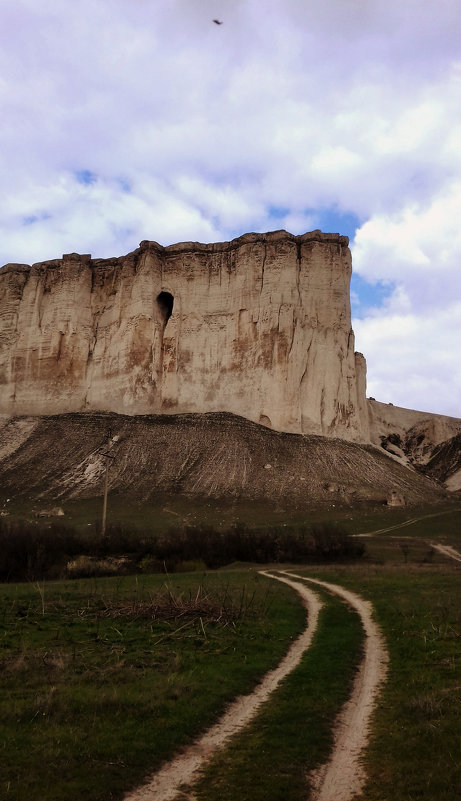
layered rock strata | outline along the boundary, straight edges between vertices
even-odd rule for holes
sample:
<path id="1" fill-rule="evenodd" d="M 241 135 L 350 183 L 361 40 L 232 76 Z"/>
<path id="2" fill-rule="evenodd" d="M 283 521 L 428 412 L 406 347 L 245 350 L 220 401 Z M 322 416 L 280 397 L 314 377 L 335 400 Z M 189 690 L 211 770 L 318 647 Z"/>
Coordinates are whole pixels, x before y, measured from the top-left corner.
<path id="1" fill-rule="evenodd" d="M 323 435 L 357 441 L 369 441 L 368 419 L 365 394 L 365 359 L 355 352 L 349 301 L 351 259 L 347 237 L 316 231 L 299 236 L 279 231 L 266 234 L 248 234 L 230 242 L 213 244 L 185 243 L 164 247 L 146 240 L 128 256 L 112 259 L 92 259 L 89 255 L 67 254 L 62 259 L 27 265 L 7 264 L 0 272 L 0 413 L 8 415 L 33 415 L 102 410 L 128 414 L 231 412 L 280 431 Z"/>

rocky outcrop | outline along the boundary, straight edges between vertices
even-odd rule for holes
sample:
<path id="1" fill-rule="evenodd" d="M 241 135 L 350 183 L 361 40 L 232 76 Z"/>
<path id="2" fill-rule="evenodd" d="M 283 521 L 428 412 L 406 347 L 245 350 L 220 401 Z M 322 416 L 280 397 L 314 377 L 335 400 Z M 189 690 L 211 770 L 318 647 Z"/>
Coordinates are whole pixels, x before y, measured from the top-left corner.
<path id="1" fill-rule="evenodd" d="M 267 234 L 248 234 L 230 242 L 213 244 L 183 243 L 164 248 L 154 242 L 142 242 L 140 248 L 124 257 L 104 260 L 71 253 L 60 259 L 31 265 L 6 265 L 0 272 L 0 412 L 7 415 L 32 415 L 101 410 L 130 414 L 232 412 L 279 431 L 314 434 L 359 441 L 369 440 L 365 393 L 365 360 L 354 352 L 354 337 L 351 327 L 349 292 L 351 260 L 347 237 L 315 231 L 299 237 L 280 231 Z"/>
<path id="2" fill-rule="evenodd" d="M 424 472 L 432 478 L 444 483 L 447 489 L 454 492 L 461 492 L 461 433 L 436 446 L 433 451 L 430 459 L 426 464 Z"/>
<path id="3" fill-rule="evenodd" d="M 413 467 L 444 484 L 446 488 L 452 491 L 461 489 L 461 419 L 402 408 L 368 399 L 369 428 L 371 441 L 382 448 L 395 459 L 408 466 Z"/>

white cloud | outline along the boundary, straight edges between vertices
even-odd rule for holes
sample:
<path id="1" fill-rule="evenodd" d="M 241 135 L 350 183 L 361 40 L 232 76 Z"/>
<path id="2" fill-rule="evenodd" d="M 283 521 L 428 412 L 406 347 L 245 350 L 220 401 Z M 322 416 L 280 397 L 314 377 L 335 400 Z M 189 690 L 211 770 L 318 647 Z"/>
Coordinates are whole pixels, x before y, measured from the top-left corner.
<path id="1" fill-rule="evenodd" d="M 395 290 L 384 306 L 358 324 L 359 344 L 368 358 L 371 387 L 380 384 L 386 394 L 399 383 L 383 371 L 382 337 L 375 333 L 395 325 L 403 338 L 403 319 L 410 350 L 400 347 L 398 365 L 406 381 L 407 406 L 419 402 L 418 387 L 426 381 L 426 396 L 461 407 L 456 382 L 447 369 L 443 374 L 444 393 L 434 389 L 434 365 L 428 359 L 442 319 L 446 332 L 436 363 L 449 363 L 455 376 L 457 321 L 453 310 L 461 295 L 457 255 L 460 251 L 461 123 L 461 7 L 458 0 L 350 0 L 328 0 L 313 5 L 291 0 L 80 0 L 72 4 L 45 0 L 3 0 L 0 12 L 0 100 L 2 116 L 0 135 L 0 260 L 31 262 L 77 250 L 99 256 L 117 255 L 135 248 L 142 238 L 166 243 L 187 239 L 218 240 L 249 231 L 283 225 L 297 233 L 316 226 L 315 215 L 328 208 L 357 215 L 364 221 L 354 245 L 354 267 L 366 280 L 389 282 Z M 98 179 L 86 186 L 76 176 L 87 169 Z M 418 380 L 407 381 L 419 357 Z"/>
<path id="2" fill-rule="evenodd" d="M 369 391 L 374 397 L 392 400 L 396 404 L 461 416 L 461 363 L 459 357 L 459 347 L 461 340 L 461 271 L 460 267 L 461 231 L 458 221 L 461 215 L 461 182 L 456 182 L 435 197 L 425 206 L 415 204 L 391 215 L 377 215 L 365 223 L 357 233 L 353 251 L 355 269 L 363 278 L 373 281 L 385 279 L 395 284 L 395 289 L 382 307 L 355 323 L 358 347 L 365 350 L 369 364 Z"/>
<path id="3" fill-rule="evenodd" d="M 461 230 L 459 223 L 461 216 L 461 179 L 437 194 L 428 205 L 413 204 L 389 215 L 379 214 L 372 217 L 357 232 L 353 248 L 354 268 L 361 276 L 369 280 L 388 279 L 404 288 L 417 309 L 426 313 L 435 307 L 443 307 L 461 297 L 461 272 L 460 268 Z"/>
<path id="4" fill-rule="evenodd" d="M 368 377 L 368 394 L 384 402 L 392 402 L 396 405 L 460 417 L 459 400 L 461 396 L 461 364 L 459 358 L 459 343 L 461 339 L 461 301 L 444 310 L 438 308 L 430 318 L 415 314 L 379 314 L 354 321 L 357 345 L 360 349 L 365 342 L 367 347 Z"/>

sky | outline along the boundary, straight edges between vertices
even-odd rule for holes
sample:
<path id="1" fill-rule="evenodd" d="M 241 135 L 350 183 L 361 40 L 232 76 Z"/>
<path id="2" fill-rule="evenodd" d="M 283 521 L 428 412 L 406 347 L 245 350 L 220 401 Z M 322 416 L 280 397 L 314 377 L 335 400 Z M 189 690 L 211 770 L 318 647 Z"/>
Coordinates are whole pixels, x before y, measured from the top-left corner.
<path id="1" fill-rule="evenodd" d="M 368 362 L 368 394 L 386 403 L 461 417 L 461 3 L 457 0 L 201 0 L 5 0 L 0 0 L 0 263 L 32 263 L 75 251 L 99 257 L 118 256 L 135 249 L 143 238 L 167 244 L 188 240 L 207 242 L 227 240 L 250 231 L 285 229 L 297 235 L 318 228 L 350 236 L 353 261 L 351 294 L 356 345 Z"/>

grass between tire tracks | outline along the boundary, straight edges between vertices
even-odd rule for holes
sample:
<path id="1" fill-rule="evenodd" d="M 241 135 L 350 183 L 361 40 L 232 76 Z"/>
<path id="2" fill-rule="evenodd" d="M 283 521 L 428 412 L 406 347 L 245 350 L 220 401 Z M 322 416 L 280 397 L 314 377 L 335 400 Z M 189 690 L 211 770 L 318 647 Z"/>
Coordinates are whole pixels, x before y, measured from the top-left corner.
<path id="1" fill-rule="evenodd" d="M 266 671 L 276 665 L 304 625 L 305 611 L 293 590 L 249 572 L 174 576 L 167 591 L 177 598 L 184 595 L 188 609 L 195 600 L 200 583 L 206 588 L 206 597 L 214 599 L 218 614 L 208 616 L 202 605 L 196 614 L 169 619 L 149 619 L 144 608 L 165 582 L 164 577 L 83 580 L 36 585 L 9 585 L 1 587 L 1 662 L 3 691 L 0 700 L 0 797 L 8 801 L 25 801 L 35 797 L 45 801 L 106 801 L 123 797 L 124 792 L 137 784 L 217 718 L 229 700 L 250 690 Z"/>
<path id="2" fill-rule="evenodd" d="M 362 653 L 363 631 L 359 617 L 343 603 L 315 588 L 326 602 L 319 616 L 319 625 L 313 643 L 298 666 L 272 695 L 253 722 L 216 757 L 205 770 L 200 783 L 194 789 L 194 796 L 202 801 L 306 801 L 307 773 L 327 761 L 332 744 L 332 725 L 342 705 L 348 698 L 354 675 Z"/>

